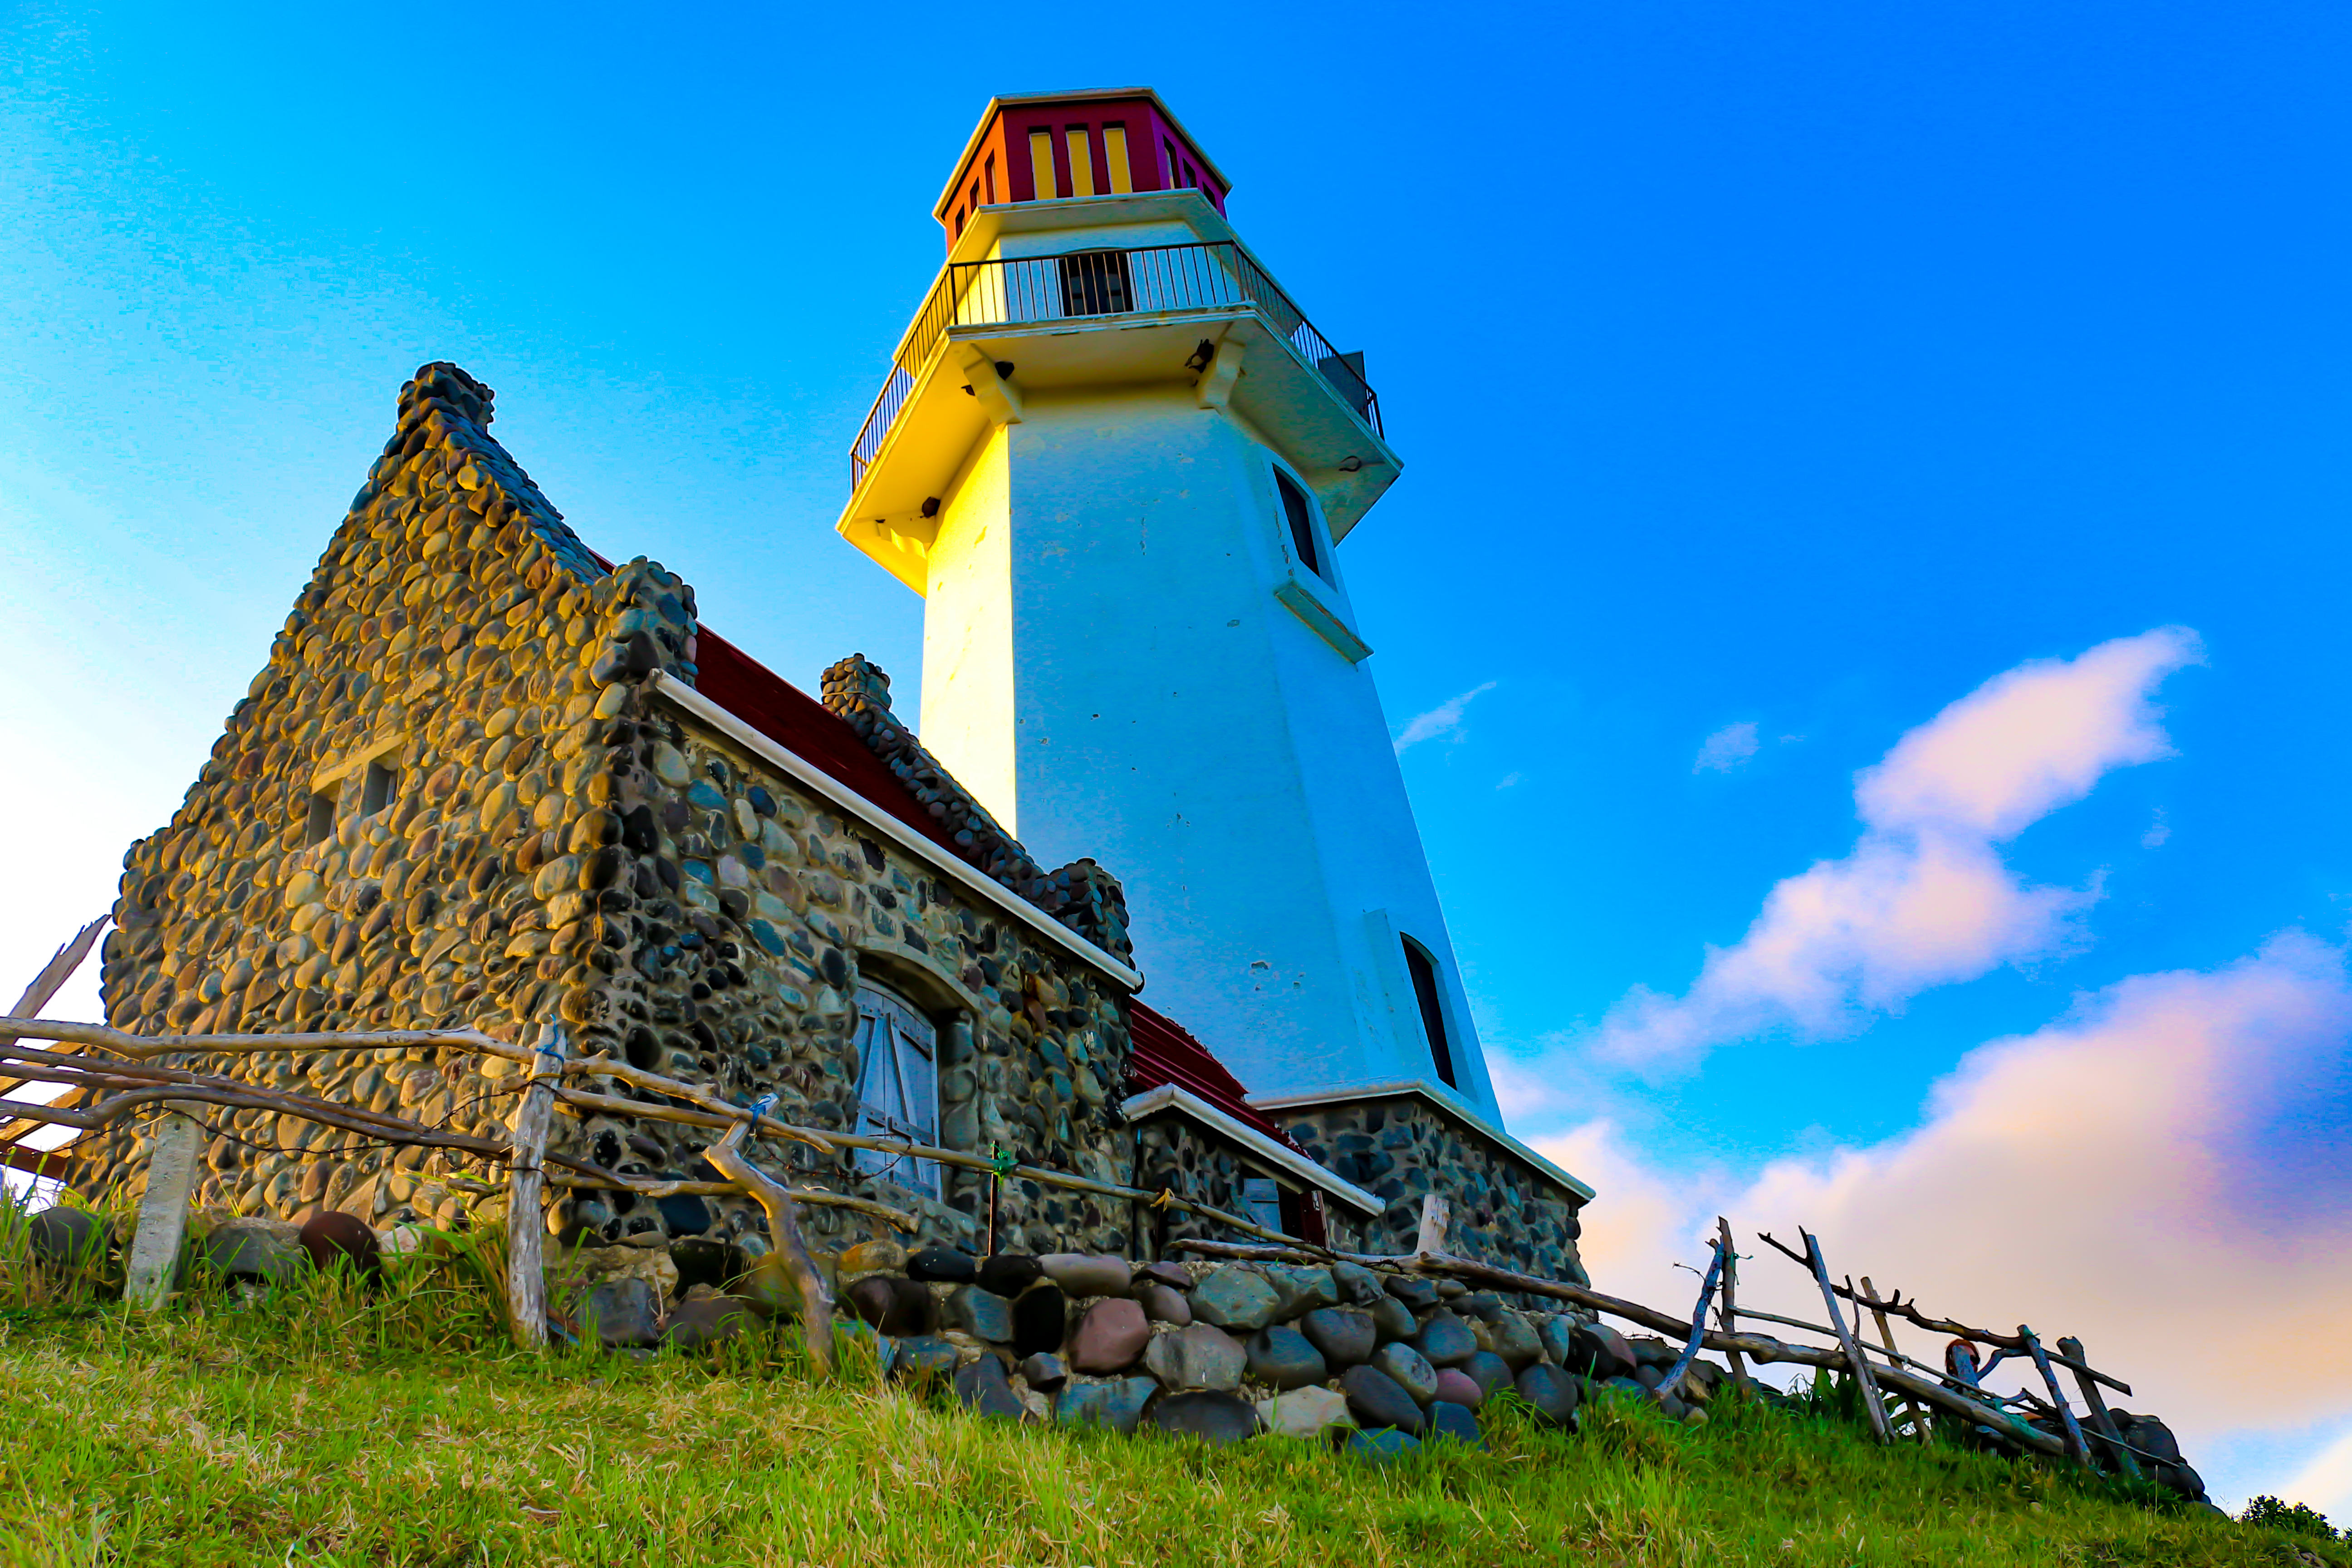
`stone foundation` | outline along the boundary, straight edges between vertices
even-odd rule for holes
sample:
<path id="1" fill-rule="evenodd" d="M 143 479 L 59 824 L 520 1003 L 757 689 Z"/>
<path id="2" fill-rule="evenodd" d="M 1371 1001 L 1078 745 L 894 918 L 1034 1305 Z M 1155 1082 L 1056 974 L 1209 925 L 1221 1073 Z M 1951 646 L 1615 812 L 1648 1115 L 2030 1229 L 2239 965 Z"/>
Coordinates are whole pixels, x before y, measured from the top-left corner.
<path id="1" fill-rule="evenodd" d="M 1422 1198 L 1434 1192 L 1452 1205 L 1448 1248 L 1460 1256 L 1544 1278 L 1590 1284 L 1578 1251 L 1582 1196 L 1511 1150 L 1419 1095 L 1398 1096 L 1266 1111 L 1317 1163 L 1388 1202 L 1383 1215 L 1370 1218 L 1335 1204 L 1328 1212 L 1331 1246 L 1340 1250 L 1388 1255 L 1411 1252 L 1417 1238 Z"/>

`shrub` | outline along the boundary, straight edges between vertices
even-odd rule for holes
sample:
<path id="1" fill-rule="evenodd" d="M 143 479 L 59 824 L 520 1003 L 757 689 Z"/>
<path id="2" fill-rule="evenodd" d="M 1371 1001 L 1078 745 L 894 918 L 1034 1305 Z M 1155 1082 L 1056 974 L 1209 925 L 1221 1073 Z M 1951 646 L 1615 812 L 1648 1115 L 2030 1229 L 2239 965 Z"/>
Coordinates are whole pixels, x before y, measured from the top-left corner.
<path id="1" fill-rule="evenodd" d="M 2300 1502 L 2290 1504 L 2274 1496 L 2262 1495 L 2253 1499 L 2239 1517 L 2243 1523 L 2265 1527 L 2296 1535 L 2332 1541 L 2338 1537 L 2323 1514 Z"/>

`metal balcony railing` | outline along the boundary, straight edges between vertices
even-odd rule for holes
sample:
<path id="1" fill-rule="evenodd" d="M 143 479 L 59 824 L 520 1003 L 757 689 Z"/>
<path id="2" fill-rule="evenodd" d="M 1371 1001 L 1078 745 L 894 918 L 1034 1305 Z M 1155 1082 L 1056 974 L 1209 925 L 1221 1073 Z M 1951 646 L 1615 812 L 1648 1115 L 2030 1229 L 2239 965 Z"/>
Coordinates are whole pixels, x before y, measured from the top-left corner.
<path id="1" fill-rule="evenodd" d="M 1238 245 L 1227 241 L 1125 249 L 1097 249 L 1051 256 L 950 264 L 940 276 L 916 318 L 849 456 L 853 490 L 885 442 L 924 363 L 952 327 L 1013 325 L 1250 305 L 1325 379 L 1375 433 L 1382 433 L 1377 397 L 1365 380 L 1356 357 L 1341 355 Z"/>

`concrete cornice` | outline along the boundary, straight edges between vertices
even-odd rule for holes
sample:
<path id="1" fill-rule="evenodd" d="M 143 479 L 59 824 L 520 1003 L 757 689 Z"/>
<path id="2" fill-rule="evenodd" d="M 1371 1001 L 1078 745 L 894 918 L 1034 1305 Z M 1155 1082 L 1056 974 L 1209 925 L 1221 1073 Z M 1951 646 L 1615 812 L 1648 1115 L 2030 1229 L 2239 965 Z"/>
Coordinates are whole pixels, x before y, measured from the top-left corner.
<path id="1" fill-rule="evenodd" d="M 1177 190 L 1111 194 L 1035 202 L 998 204 L 977 209 L 948 253 L 947 266 L 979 262 L 1003 236 L 1072 230 L 1089 230 L 1154 222 L 1182 222 L 1204 243 L 1227 242 L 1238 245 L 1263 271 L 1273 274 L 1239 237 L 1229 222 L 1199 191 L 1189 187 Z"/>
<path id="2" fill-rule="evenodd" d="M 1589 1202 L 1595 1194 L 1594 1189 L 1487 1121 L 1456 1099 L 1422 1079 L 1390 1080 L 1365 1085 L 1326 1088 L 1296 1093 L 1248 1095 L 1247 1103 L 1257 1110 L 1300 1110 L 1332 1103 L 1416 1096 L 1484 1137 L 1502 1146 Z"/>
<path id="3" fill-rule="evenodd" d="M 1141 973 L 832 777 L 784 746 L 755 730 L 688 684 L 665 671 L 656 671 L 647 681 L 653 692 L 688 716 L 787 774 L 798 784 L 1012 916 L 1132 994 L 1144 987 Z"/>
<path id="4" fill-rule="evenodd" d="M 1120 1104 L 1121 1113 L 1130 1121 L 1170 1109 L 1182 1112 L 1276 1167 L 1371 1215 L 1385 1211 L 1385 1202 L 1213 1106 L 1175 1083 L 1165 1083 L 1130 1098 Z"/>

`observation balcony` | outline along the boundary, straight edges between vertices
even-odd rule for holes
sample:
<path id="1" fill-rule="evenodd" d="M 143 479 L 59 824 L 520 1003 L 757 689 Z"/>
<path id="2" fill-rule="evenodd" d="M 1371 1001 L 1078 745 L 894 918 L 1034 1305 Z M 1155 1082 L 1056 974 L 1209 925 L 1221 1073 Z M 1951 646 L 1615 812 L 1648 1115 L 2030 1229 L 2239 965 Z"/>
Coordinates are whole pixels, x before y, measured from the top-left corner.
<path id="1" fill-rule="evenodd" d="M 849 453 L 852 498 L 842 524 L 877 525 L 915 546 L 928 535 L 922 507 L 945 489 L 988 421 L 966 379 L 992 368 L 1021 396 L 1199 378 L 1224 342 L 1238 344 L 1241 371 L 1229 403 L 1318 489 L 1334 539 L 1342 535 L 1398 475 L 1400 463 L 1384 440 L 1378 397 L 1362 373 L 1362 355 L 1339 353 L 1238 242 L 1210 240 L 1124 248 L 1105 247 L 947 264 L 898 347 L 891 371 Z"/>

